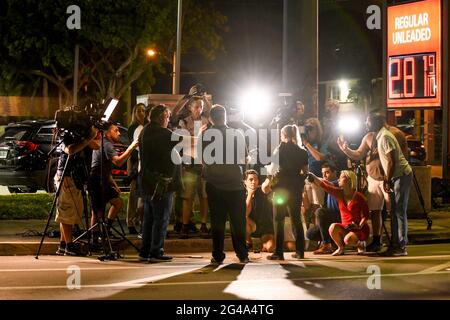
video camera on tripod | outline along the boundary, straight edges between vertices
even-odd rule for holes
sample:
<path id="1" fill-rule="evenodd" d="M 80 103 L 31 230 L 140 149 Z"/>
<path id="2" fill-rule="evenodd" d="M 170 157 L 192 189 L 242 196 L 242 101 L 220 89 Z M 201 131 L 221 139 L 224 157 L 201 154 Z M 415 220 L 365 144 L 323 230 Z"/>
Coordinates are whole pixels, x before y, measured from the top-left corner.
<path id="1" fill-rule="evenodd" d="M 282 103 L 277 109 L 275 115 L 270 124 L 271 128 L 275 125 L 280 129 L 284 126 L 289 124 L 293 125 L 293 124 L 297 125 L 300 134 L 305 134 L 307 129 L 303 124 L 303 119 L 302 121 L 303 114 L 299 117 L 299 106 L 303 107 L 302 113 L 304 113 L 304 104 L 300 101 L 293 101 L 291 93 L 280 93 L 279 97 L 283 99 Z"/>
<path id="2" fill-rule="evenodd" d="M 117 99 L 110 98 L 104 103 L 96 105 L 90 104 L 84 108 L 76 107 L 72 107 L 65 110 L 58 110 L 55 114 L 56 126 L 61 136 L 69 135 L 76 140 L 88 137 L 92 126 L 102 130 L 105 124 L 109 119 L 111 115 L 118 103 Z"/>

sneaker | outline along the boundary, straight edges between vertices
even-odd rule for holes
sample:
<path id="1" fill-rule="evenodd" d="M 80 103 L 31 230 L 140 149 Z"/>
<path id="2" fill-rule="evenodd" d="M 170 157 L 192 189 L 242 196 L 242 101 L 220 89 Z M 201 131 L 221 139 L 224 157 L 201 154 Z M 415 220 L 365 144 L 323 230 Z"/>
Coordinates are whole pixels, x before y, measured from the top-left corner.
<path id="1" fill-rule="evenodd" d="M 211 263 L 212 264 L 217 265 L 221 265 L 223 262 L 223 260 L 216 260 L 213 256 L 210 261 Z"/>
<path id="2" fill-rule="evenodd" d="M 144 257 L 140 255 L 138 255 L 138 260 L 141 262 L 150 262 L 150 258 L 148 257 Z"/>
<path id="3" fill-rule="evenodd" d="M 64 255 L 67 256 L 85 256 L 81 249 L 81 245 L 78 243 L 68 243 L 66 246 L 65 252 Z"/>
<path id="4" fill-rule="evenodd" d="M 284 260 L 284 259 L 283 255 L 279 255 L 274 253 L 274 254 L 267 256 L 267 259 L 270 260 L 280 260 L 280 261 Z"/>
<path id="5" fill-rule="evenodd" d="M 389 247 L 388 250 L 379 254 L 381 256 L 387 256 L 385 257 L 394 256 L 396 257 L 401 256 L 408 256 L 406 248 Z"/>
<path id="6" fill-rule="evenodd" d="M 332 245 L 329 243 L 323 243 L 318 249 L 313 252 L 314 255 L 329 254 L 333 253 Z"/>
<path id="7" fill-rule="evenodd" d="M 239 263 L 242 264 L 246 264 L 250 262 L 249 258 L 247 257 L 243 258 L 239 258 Z"/>
<path id="8" fill-rule="evenodd" d="M 301 253 L 297 252 L 293 254 L 292 253 L 292 258 L 297 259 L 304 259 L 304 254 L 302 251 Z"/>
<path id="9" fill-rule="evenodd" d="M 194 222 L 190 221 L 189 226 L 189 232 L 194 233 L 198 233 L 199 231 Z"/>
<path id="10" fill-rule="evenodd" d="M 376 252 L 374 253 L 381 251 L 382 247 L 383 246 L 379 243 L 373 242 L 368 245 L 367 244 L 366 251 L 367 252 Z"/>
<path id="11" fill-rule="evenodd" d="M 138 233 L 135 227 L 133 226 L 129 226 L 128 228 L 130 236 L 131 235 L 137 235 Z"/>
<path id="12" fill-rule="evenodd" d="M 358 241 L 357 248 L 357 254 L 364 254 L 366 251 L 366 241 Z"/>
<path id="13" fill-rule="evenodd" d="M 56 255 L 64 255 L 66 246 L 66 243 L 64 242 L 60 242 L 60 246 L 59 244 L 58 248 L 56 252 Z"/>
<path id="14" fill-rule="evenodd" d="M 163 255 L 159 256 L 154 256 L 150 257 L 149 261 L 152 263 L 163 262 L 168 262 L 172 260 L 173 258 L 170 256 Z"/>

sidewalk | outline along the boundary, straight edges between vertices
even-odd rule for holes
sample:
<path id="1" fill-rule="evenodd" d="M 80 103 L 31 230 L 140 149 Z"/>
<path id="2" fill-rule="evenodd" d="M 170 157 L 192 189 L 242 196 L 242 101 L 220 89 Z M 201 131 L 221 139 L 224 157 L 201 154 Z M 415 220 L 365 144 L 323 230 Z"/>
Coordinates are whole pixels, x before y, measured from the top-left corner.
<path id="1" fill-rule="evenodd" d="M 0 220 L 0 255 L 35 255 L 39 246 L 46 223 L 46 220 Z M 429 213 L 429 217 L 433 220 L 432 230 L 427 230 L 427 222 L 425 218 L 417 219 L 409 219 L 409 240 L 410 244 L 420 244 L 431 243 L 450 242 L 450 212 L 438 211 Z M 210 252 L 212 247 L 212 239 L 203 239 L 197 236 L 193 235 L 188 239 L 178 239 L 176 235 L 172 231 L 174 226 L 170 225 L 168 238 L 165 243 L 165 248 L 168 253 L 201 252 Z M 45 255 L 54 254 L 57 248 L 59 242 L 59 238 L 50 238 L 46 235 L 40 254 Z M 228 234 L 225 241 L 225 250 L 232 250 L 232 246 L 231 239 Z M 135 236 L 126 235 L 129 240 L 139 247 L 141 241 Z M 121 249 L 126 249 L 131 246 L 123 240 L 120 244 Z M 48 231 L 57 230 L 56 224 L 52 222 L 49 227 Z M 386 221 L 386 227 L 389 228 L 389 221 Z"/>

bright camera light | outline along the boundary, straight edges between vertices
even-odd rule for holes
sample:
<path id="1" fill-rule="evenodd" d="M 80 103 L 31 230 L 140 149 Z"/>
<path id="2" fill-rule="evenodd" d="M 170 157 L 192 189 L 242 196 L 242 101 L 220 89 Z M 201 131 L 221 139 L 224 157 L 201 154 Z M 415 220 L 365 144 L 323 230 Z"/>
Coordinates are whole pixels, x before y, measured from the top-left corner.
<path id="1" fill-rule="evenodd" d="M 241 98 L 239 102 L 240 108 L 244 111 L 244 115 L 253 119 L 257 119 L 266 114 L 268 111 L 270 104 L 270 97 L 267 90 L 254 87 L 247 90 L 243 93 Z"/>
<path id="2" fill-rule="evenodd" d="M 342 116 L 338 121 L 338 128 L 341 133 L 351 134 L 356 133 L 360 130 L 361 125 L 361 121 L 358 117 L 351 115 L 345 115 L 347 116 Z"/>
<path id="3" fill-rule="evenodd" d="M 107 107 L 104 113 L 102 118 L 100 119 L 106 122 L 109 121 L 110 118 L 113 112 L 119 101 L 120 100 L 114 99 L 109 99 L 111 100 L 107 102 Z"/>

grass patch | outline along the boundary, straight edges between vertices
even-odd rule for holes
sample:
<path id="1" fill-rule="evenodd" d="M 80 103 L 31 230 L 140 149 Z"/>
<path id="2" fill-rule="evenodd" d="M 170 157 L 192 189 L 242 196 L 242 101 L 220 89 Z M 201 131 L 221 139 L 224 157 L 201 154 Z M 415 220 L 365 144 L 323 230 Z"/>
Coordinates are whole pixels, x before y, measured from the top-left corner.
<path id="1" fill-rule="evenodd" d="M 48 218 L 48 214 L 51 208 L 53 199 L 54 199 L 53 194 L 41 193 L 36 194 L 22 194 L 0 195 L 0 220 L 10 220 L 33 219 L 43 219 Z M 129 193 L 122 193 L 120 197 L 124 200 L 124 205 L 120 211 L 119 216 L 121 219 L 126 217 L 126 211 Z"/>

